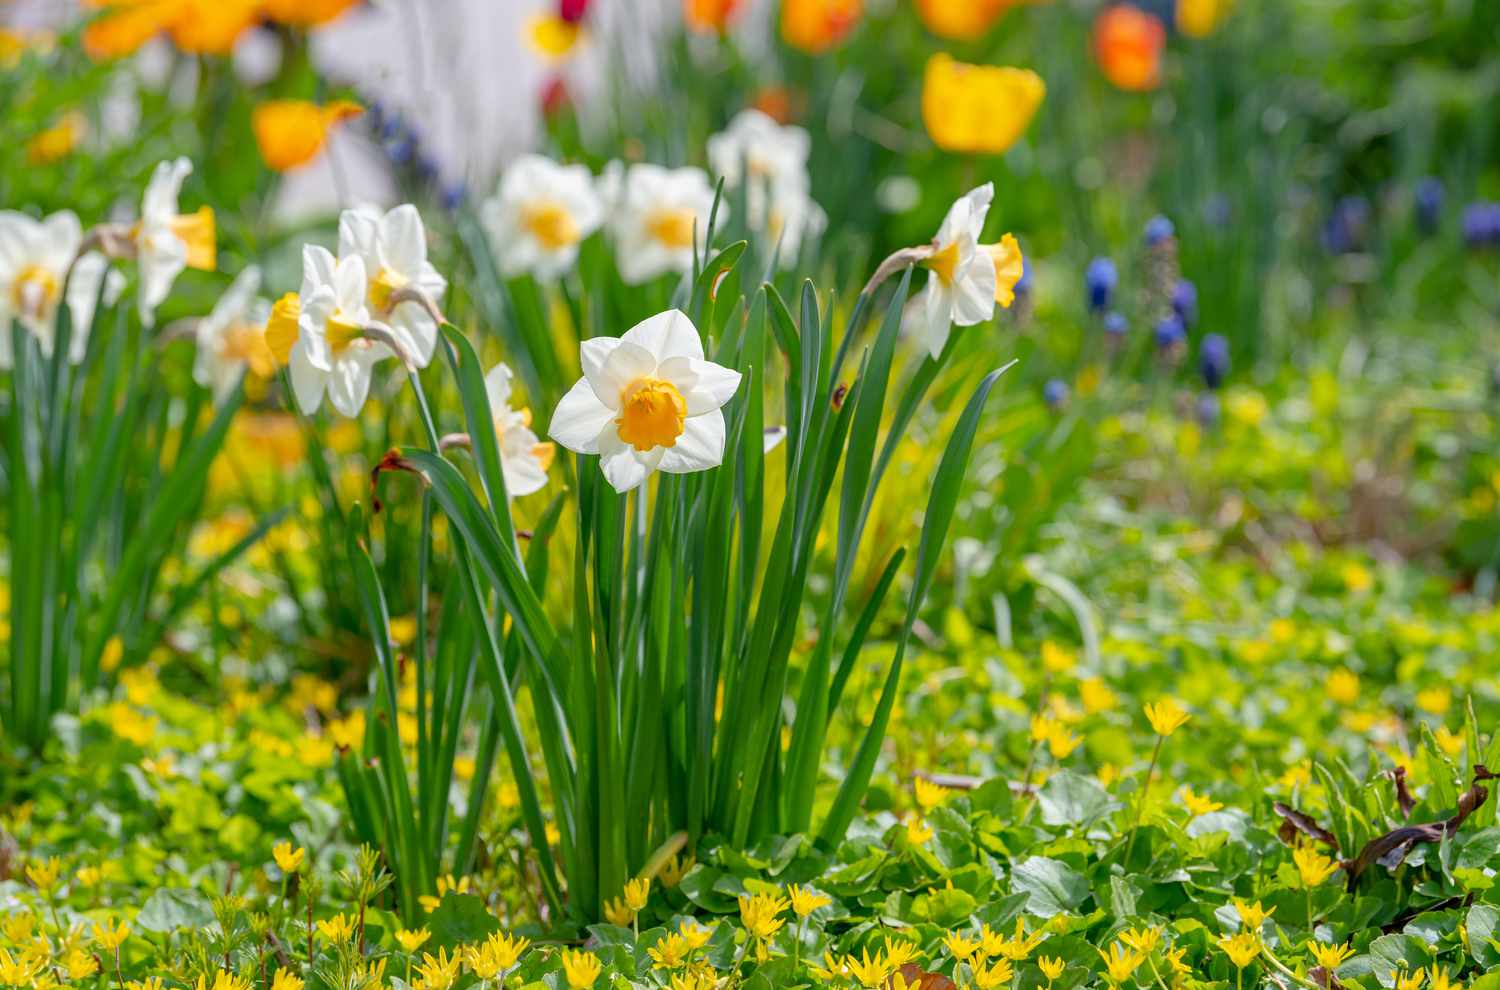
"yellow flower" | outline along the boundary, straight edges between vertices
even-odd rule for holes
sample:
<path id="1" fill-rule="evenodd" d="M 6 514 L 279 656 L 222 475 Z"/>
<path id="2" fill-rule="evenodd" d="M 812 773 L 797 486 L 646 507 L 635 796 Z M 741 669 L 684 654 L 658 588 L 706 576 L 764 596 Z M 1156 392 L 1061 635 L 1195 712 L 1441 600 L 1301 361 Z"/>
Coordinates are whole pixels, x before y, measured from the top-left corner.
<path id="1" fill-rule="evenodd" d="M 1031 70 L 1011 67 L 971 65 L 957 61 L 945 53 L 937 53 L 929 58 L 924 73 L 922 97 L 922 116 L 928 134 L 938 147 L 949 152 L 999 154 L 1009 149 L 1024 134 L 1045 96 L 1046 87 L 1041 77 Z"/>
<path id="2" fill-rule="evenodd" d="M 657 878 L 665 888 L 675 888 L 688 871 L 694 864 L 692 857 L 684 857 L 674 854 L 665 861 L 658 872 Z"/>
<path id="3" fill-rule="evenodd" d="M 821 54 L 836 46 L 852 31 L 862 13 L 863 0 L 782 0 L 780 23 L 781 37 L 791 46 L 809 54 Z"/>
<path id="4" fill-rule="evenodd" d="M 1022 961 L 1029 957 L 1030 953 L 1045 940 L 1047 934 L 1045 930 L 1039 930 L 1029 935 L 1025 934 L 1024 919 L 1017 917 L 1014 936 L 1006 939 L 991 938 L 985 940 L 985 948 L 988 955 L 998 955 L 1014 962 Z"/>
<path id="5" fill-rule="evenodd" d="M 24 954 L 19 957 L 13 956 L 4 948 L 0 948 L 0 984 L 17 987 L 30 986 L 36 971 L 42 967 L 39 962 Z"/>
<path id="6" fill-rule="evenodd" d="M 350 940 L 354 934 L 356 927 L 355 922 L 347 916 L 341 913 L 329 919 L 317 921 L 316 925 L 319 932 L 332 943 L 342 944 Z"/>
<path id="7" fill-rule="evenodd" d="M 1451 731 L 1445 726 L 1439 725 L 1434 732 L 1434 739 L 1445 754 L 1451 757 L 1456 757 L 1463 748 L 1465 741 L 1463 734 Z"/>
<path id="8" fill-rule="evenodd" d="M 980 990 L 996 990 L 1000 987 L 1007 985 L 1012 981 L 1014 973 L 1011 963 L 1004 959 L 999 959 L 987 966 L 978 966 L 973 968 L 973 977 L 975 986 Z"/>
<path id="9" fill-rule="evenodd" d="M 1340 569 L 1341 576 L 1347 588 L 1353 593 L 1361 593 L 1369 590 L 1374 585 L 1374 577 L 1368 569 L 1356 561 L 1347 561 Z"/>
<path id="10" fill-rule="evenodd" d="M 87 120 L 80 112 L 73 111 L 65 114 L 54 124 L 31 137 L 26 145 L 26 159 L 28 164 L 34 166 L 46 166 L 67 157 L 85 137 L 87 130 Z"/>
<path id="11" fill-rule="evenodd" d="M 291 874 L 297 872 L 303 863 L 305 856 L 305 849 L 299 846 L 294 848 L 291 842 L 286 840 L 281 840 L 274 845 L 272 850 L 274 859 L 278 867 L 286 874 Z"/>
<path id="12" fill-rule="evenodd" d="M 404 929 L 398 929 L 394 936 L 397 942 L 406 953 L 415 953 L 430 937 L 430 932 L 425 926 L 416 930 Z"/>
<path id="13" fill-rule="evenodd" d="M 27 878 L 40 893 L 47 894 L 56 885 L 63 865 L 57 857 L 52 857 L 47 859 L 34 861 L 26 866 L 25 873 Z"/>
<path id="14" fill-rule="evenodd" d="M 1221 936 L 1218 944 L 1236 967 L 1242 969 L 1255 959 L 1261 949 L 1260 939 L 1255 932 L 1243 931 L 1233 936 Z"/>
<path id="15" fill-rule="evenodd" d="M 1190 716 L 1173 698 L 1165 698 L 1158 702 L 1145 705 L 1144 711 L 1155 733 L 1163 738 L 1168 737 L 1189 720 Z"/>
<path id="16" fill-rule="evenodd" d="M 1394 985 L 1394 990 L 1419 990 L 1423 983 L 1426 974 L 1424 970 L 1418 969 L 1409 973 L 1403 973 L 1399 970 L 1393 970 L 1391 974 Z"/>
<path id="17" fill-rule="evenodd" d="M 1339 668 L 1328 675 L 1325 682 L 1325 693 L 1329 700 L 1341 704 L 1351 704 L 1358 699 L 1360 691 L 1360 681 L 1358 676 L 1346 668 Z"/>
<path id="18" fill-rule="evenodd" d="M 695 31 L 724 33 L 741 0 L 684 0 L 684 19 L 688 27 Z"/>
<path id="19" fill-rule="evenodd" d="M 1264 908 L 1259 900 L 1252 903 L 1235 897 L 1232 902 L 1239 916 L 1242 930 L 1253 932 L 1259 932 L 1263 925 L 1264 921 L 1274 913 L 1274 907 L 1268 910 Z"/>
<path id="20" fill-rule="evenodd" d="M 1299 845 L 1293 852 L 1293 861 L 1297 868 L 1303 886 L 1309 888 L 1319 885 L 1338 869 L 1338 864 L 1309 845 Z"/>
<path id="21" fill-rule="evenodd" d="M 1189 37 L 1201 39 L 1209 36 L 1221 25 L 1231 12 L 1234 0 L 1178 0 L 1176 8 L 1176 26 L 1181 33 Z"/>
<path id="22" fill-rule="evenodd" d="M 62 961 L 63 967 L 66 971 L 70 980 L 77 981 L 83 980 L 96 974 L 99 970 L 99 963 L 95 956 L 79 947 L 74 947 L 67 952 Z"/>
<path id="23" fill-rule="evenodd" d="M 904 938 L 894 938 L 888 935 L 884 940 L 884 955 L 888 968 L 893 972 L 914 961 L 918 955 L 918 948 L 914 943 Z"/>
<path id="24" fill-rule="evenodd" d="M 436 882 L 434 895 L 425 895 L 419 896 L 418 900 L 424 911 L 431 912 L 437 909 L 446 893 L 450 891 L 460 894 L 466 893 L 470 890 L 471 878 L 466 876 L 457 880 L 450 874 L 439 877 Z M 360 732 L 363 733 L 363 717 L 360 721 Z"/>
<path id="25" fill-rule="evenodd" d="M 322 25 L 335 19 L 362 0 L 261 0 L 266 15 L 274 20 L 294 26 L 307 27 Z"/>
<path id="26" fill-rule="evenodd" d="M 572 990 L 588 990 L 593 986 L 601 972 L 602 967 L 599 958 L 591 952 L 579 950 L 562 950 L 561 959 L 566 980 Z"/>
<path id="27" fill-rule="evenodd" d="M 0 921 L 0 934 L 10 941 L 16 943 L 24 943 L 30 939 L 35 925 L 35 917 L 27 911 L 17 911 L 6 914 Z"/>
<path id="28" fill-rule="evenodd" d="M 788 889 L 788 893 L 792 910 L 800 918 L 806 918 L 816 910 L 831 903 L 831 898 L 818 892 L 811 887 L 793 884 Z"/>
<path id="29" fill-rule="evenodd" d="M 925 812 L 942 805 L 951 793 L 950 789 L 937 784 L 925 777 L 918 776 L 914 781 L 914 792 L 918 807 Z"/>
<path id="30" fill-rule="evenodd" d="M 1159 944 L 1162 932 L 1158 927 L 1148 927 L 1142 930 L 1128 929 L 1121 933 L 1119 937 L 1120 941 L 1143 956 L 1149 955 Z"/>
<path id="31" fill-rule="evenodd" d="M 883 954 L 878 951 L 873 959 L 868 955 L 868 949 L 864 949 L 859 959 L 851 955 L 844 956 L 844 964 L 857 982 L 868 990 L 882 987 L 892 971 Z"/>
<path id="32" fill-rule="evenodd" d="M 648 902 L 650 886 L 650 880 L 645 878 L 637 878 L 627 882 L 624 887 L 624 898 L 626 903 L 632 911 L 638 912 L 644 908 Z"/>
<path id="33" fill-rule="evenodd" d="M 1347 943 L 1335 944 L 1328 944 L 1314 940 L 1309 942 L 1307 947 L 1309 952 L 1318 966 L 1331 973 L 1337 970 L 1340 965 L 1354 954 L 1354 950 Z"/>
<path id="34" fill-rule="evenodd" d="M 1436 686 L 1419 691 L 1414 698 L 1418 708 L 1431 714 L 1442 715 L 1446 713 L 1451 706 L 1451 693 L 1445 688 Z"/>
<path id="35" fill-rule="evenodd" d="M 549 60 L 560 60 L 570 53 L 583 36 L 582 25 L 577 21 L 566 20 L 559 15 L 535 13 L 529 17 L 526 24 L 526 37 L 532 49 L 538 54 Z"/>
<path id="36" fill-rule="evenodd" d="M 770 894 L 758 894 L 754 895 L 741 895 L 738 902 L 743 926 L 752 936 L 764 942 L 774 936 L 786 922 L 778 916 L 789 907 L 790 902 L 785 898 Z"/>
<path id="37" fill-rule="evenodd" d="M 1429 978 L 1428 982 L 1431 990 L 1462 990 L 1462 983 L 1456 984 L 1449 978 L 1446 970 L 1435 963 L 1428 970 Z"/>
<path id="38" fill-rule="evenodd" d="M 956 961 L 963 962 L 969 959 L 980 947 L 979 940 L 970 938 L 958 932 L 952 932 L 944 936 L 942 940 L 944 945 Z"/>
<path id="39" fill-rule="evenodd" d="M 328 733 L 335 746 L 342 750 L 353 749 L 363 744 L 366 726 L 363 710 L 356 710 L 347 717 L 333 719 L 328 724 Z"/>
<path id="40" fill-rule="evenodd" d="M 1118 984 L 1129 978 L 1144 960 L 1140 953 L 1128 950 L 1120 941 L 1113 942 L 1108 953 L 1103 950 L 1096 949 L 1106 966 L 1109 979 Z"/>
<path id="41" fill-rule="evenodd" d="M 679 933 L 674 932 L 667 934 L 646 952 L 653 961 L 653 968 L 670 970 L 679 968 L 685 964 L 692 949 L 685 938 Z"/>
<path id="42" fill-rule="evenodd" d="M 931 839 L 934 833 L 920 816 L 909 815 L 906 824 L 906 838 L 911 845 L 918 846 L 923 845 Z"/>
<path id="43" fill-rule="evenodd" d="M 916 0 L 916 9 L 925 27 L 934 34 L 947 39 L 961 41 L 972 41 L 984 37 L 1003 13 L 1020 0 Z"/>
<path id="44" fill-rule="evenodd" d="M 162 979 L 156 976 L 150 976 L 137 981 L 130 981 L 126 983 L 126 990 L 164 990 L 164 985 Z M 274 983 L 273 990 L 275 990 Z"/>
<path id="45" fill-rule="evenodd" d="M 450 955 L 446 950 L 440 948 L 436 955 L 424 953 L 422 961 L 416 968 L 420 976 L 422 990 L 449 990 L 459 977 L 462 963 L 462 956 L 457 951 Z"/>
<path id="46" fill-rule="evenodd" d="M 697 950 L 706 945 L 712 936 L 713 927 L 700 925 L 695 919 L 687 918 L 682 921 L 679 926 L 679 932 L 686 941 L 691 950 Z"/>
<path id="47" fill-rule="evenodd" d="M 258 149 L 267 166 L 276 172 L 286 172 L 312 161 L 322 150 L 334 126 L 363 112 L 358 104 L 345 100 L 336 100 L 324 105 L 296 99 L 267 100 L 257 105 L 252 112 L 251 124 Z"/>
<path id="48" fill-rule="evenodd" d="M 1194 816 L 1205 814 L 1222 809 L 1224 804 L 1213 800 L 1208 796 L 1196 794 L 1190 787 L 1184 787 L 1181 794 L 1181 799 L 1184 807 Z"/>
<path id="49" fill-rule="evenodd" d="M 1093 677 L 1081 681 L 1079 685 L 1080 697 L 1086 712 L 1090 714 L 1095 714 L 1113 709 L 1117 704 L 1117 698 L 1115 694 L 1101 678 Z"/>
<path id="50" fill-rule="evenodd" d="M 526 937 L 512 937 L 495 931 L 481 945 L 468 947 L 466 957 L 470 967 L 481 980 L 494 980 L 514 966 L 530 943 Z"/>
<path id="51" fill-rule="evenodd" d="M 269 990 L 303 990 L 305 984 L 303 979 L 288 969 L 278 969 L 275 974 Z"/>
<path id="52" fill-rule="evenodd" d="M 129 926 L 123 922 L 112 925 L 107 921 L 94 926 L 95 941 L 100 947 L 109 952 L 115 951 L 128 938 L 130 931 Z"/>
<path id="53" fill-rule="evenodd" d="M 1047 979 L 1049 983 L 1056 980 L 1064 971 L 1066 964 L 1061 958 L 1055 957 L 1042 956 L 1037 959 L 1037 964 L 1043 974 Z"/>
<path id="54" fill-rule="evenodd" d="M 79 868 L 75 873 L 75 881 L 80 887 L 92 888 L 98 885 L 101 878 L 101 872 L 99 868 L 94 866 L 85 866 Z"/>
<path id="55" fill-rule="evenodd" d="M 605 901 L 603 908 L 605 918 L 610 924 L 620 927 L 629 927 L 635 919 L 636 914 L 621 897 Z"/>

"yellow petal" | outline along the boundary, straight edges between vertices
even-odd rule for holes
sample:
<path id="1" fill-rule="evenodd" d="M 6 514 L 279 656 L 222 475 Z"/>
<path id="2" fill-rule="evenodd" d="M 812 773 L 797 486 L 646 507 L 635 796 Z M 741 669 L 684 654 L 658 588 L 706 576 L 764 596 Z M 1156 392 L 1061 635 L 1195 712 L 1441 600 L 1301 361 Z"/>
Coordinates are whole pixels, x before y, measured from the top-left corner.
<path id="1" fill-rule="evenodd" d="M 930 137 L 942 149 L 954 152 L 998 154 L 1008 150 L 1025 132 L 1045 96 L 1046 87 L 1041 77 L 1031 70 L 1009 67 L 979 66 L 960 63 L 942 52 L 930 57 L 925 70 L 922 100 L 923 119 Z"/>
<path id="2" fill-rule="evenodd" d="M 559 59 L 568 54 L 578 42 L 582 33 L 580 24 L 555 15 L 535 14 L 527 20 L 527 38 L 534 50 L 545 57 L 552 59 Z"/>
<path id="3" fill-rule="evenodd" d="M 1015 297 L 1014 289 L 1024 274 L 1023 257 L 1018 243 L 1012 234 L 1006 232 L 998 243 L 983 246 L 984 250 L 989 254 L 995 266 L 996 279 L 995 302 L 1003 308 L 1010 308 Z"/>

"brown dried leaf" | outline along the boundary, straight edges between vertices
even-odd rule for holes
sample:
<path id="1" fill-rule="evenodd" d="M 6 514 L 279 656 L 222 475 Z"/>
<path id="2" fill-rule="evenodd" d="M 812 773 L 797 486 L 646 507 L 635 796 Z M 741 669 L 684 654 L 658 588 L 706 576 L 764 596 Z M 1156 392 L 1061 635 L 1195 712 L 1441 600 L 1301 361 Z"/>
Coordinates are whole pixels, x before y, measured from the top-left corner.
<path id="1" fill-rule="evenodd" d="M 1275 802 L 1273 808 L 1284 820 L 1277 834 L 1282 842 L 1291 846 L 1297 831 L 1324 843 L 1335 850 L 1340 850 L 1337 838 L 1310 816 L 1281 802 Z"/>

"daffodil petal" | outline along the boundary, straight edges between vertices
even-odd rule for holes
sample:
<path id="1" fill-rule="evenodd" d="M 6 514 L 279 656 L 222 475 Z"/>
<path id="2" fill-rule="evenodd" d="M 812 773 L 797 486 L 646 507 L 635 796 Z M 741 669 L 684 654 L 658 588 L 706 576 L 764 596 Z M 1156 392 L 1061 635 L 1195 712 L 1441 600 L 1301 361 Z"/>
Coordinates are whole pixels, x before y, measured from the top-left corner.
<path id="1" fill-rule="evenodd" d="M 660 470 L 670 473 L 688 473 L 703 470 L 717 466 L 723 462 L 725 443 L 725 421 L 721 411 L 716 409 L 705 414 L 687 418 L 684 424 L 684 431 L 671 448 L 663 448 L 659 465 Z"/>
<path id="2" fill-rule="evenodd" d="M 696 417 L 720 408 L 736 393 L 741 381 L 740 373 L 709 361 L 683 357 L 673 357 L 662 362 L 657 369 L 657 374 L 674 385 L 683 396 L 687 404 L 686 413 L 688 417 Z"/>
<path id="3" fill-rule="evenodd" d="M 679 310 L 673 309 L 656 315 L 638 324 L 622 336 L 623 340 L 647 349 L 659 363 L 673 357 L 685 356 L 699 360 L 704 360 L 704 353 L 698 331 L 689 318 Z"/>
<path id="4" fill-rule="evenodd" d="M 560 401 L 553 413 L 549 427 L 549 437 L 569 450 L 586 454 L 600 454 L 600 440 L 606 429 L 613 427 L 614 412 L 601 403 L 587 379 L 579 380 Z"/>

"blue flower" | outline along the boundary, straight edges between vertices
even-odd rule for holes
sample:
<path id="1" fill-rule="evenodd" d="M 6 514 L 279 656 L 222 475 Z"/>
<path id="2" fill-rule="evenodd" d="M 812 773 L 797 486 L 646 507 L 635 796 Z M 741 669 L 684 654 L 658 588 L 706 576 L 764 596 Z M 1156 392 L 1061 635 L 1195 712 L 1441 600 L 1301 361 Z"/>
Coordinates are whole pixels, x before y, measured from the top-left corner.
<path id="1" fill-rule="evenodd" d="M 1211 391 L 1200 395 L 1197 401 L 1195 410 L 1198 421 L 1205 427 L 1211 426 L 1217 422 L 1220 416 L 1220 403 L 1217 395 Z"/>
<path id="2" fill-rule="evenodd" d="M 1091 312 L 1101 312 L 1107 308 L 1117 284 L 1118 276 L 1116 266 L 1109 257 L 1099 256 L 1090 261 L 1085 271 L 1085 279 Z"/>
<path id="3" fill-rule="evenodd" d="M 1472 248 L 1492 247 L 1500 244 L 1500 203 L 1480 201 L 1467 205 L 1462 216 L 1462 232 L 1465 243 Z"/>
<path id="4" fill-rule="evenodd" d="M 1181 319 L 1175 313 L 1161 319 L 1154 328 L 1154 340 L 1158 348 L 1162 350 L 1168 350 L 1182 343 L 1186 338 L 1186 329 Z"/>
<path id="5" fill-rule="evenodd" d="M 1444 200 L 1444 188 L 1442 182 L 1434 176 L 1421 178 L 1416 185 L 1414 193 L 1417 227 L 1422 234 L 1432 234 L 1438 228 Z"/>
<path id="6" fill-rule="evenodd" d="M 444 208 L 451 211 L 459 208 L 465 200 L 467 195 L 465 185 L 461 182 L 455 182 L 445 185 L 441 192 L 441 203 Z"/>
<path id="7" fill-rule="evenodd" d="M 1060 379 L 1054 378 L 1047 381 L 1044 386 L 1044 399 L 1048 406 L 1056 411 L 1066 404 L 1070 396 L 1070 390 L 1068 385 Z"/>
<path id="8" fill-rule="evenodd" d="M 1355 195 L 1342 198 L 1336 203 L 1325 224 L 1323 238 L 1325 247 L 1332 255 L 1346 254 L 1360 250 L 1365 242 L 1370 219 L 1370 204 L 1364 197 Z"/>
<path id="9" fill-rule="evenodd" d="M 1147 247 L 1155 247 L 1174 237 L 1175 229 L 1171 220 L 1163 215 L 1155 215 L 1147 222 L 1144 229 L 1144 241 Z"/>
<path id="10" fill-rule="evenodd" d="M 1198 312 L 1198 295 L 1194 283 L 1185 279 L 1179 279 L 1173 287 L 1171 294 L 1171 303 L 1173 311 L 1182 321 L 1185 327 L 1191 327 L 1196 323 Z"/>
<path id="11" fill-rule="evenodd" d="M 1122 338 L 1128 330 L 1128 323 L 1124 315 L 1117 311 L 1111 311 L 1103 317 L 1103 330 L 1113 338 Z"/>
<path id="12" fill-rule="evenodd" d="M 1199 370 L 1208 389 L 1215 390 L 1221 386 L 1230 369 L 1230 355 L 1228 341 L 1222 334 L 1211 333 L 1204 336 L 1199 345 Z"/>

